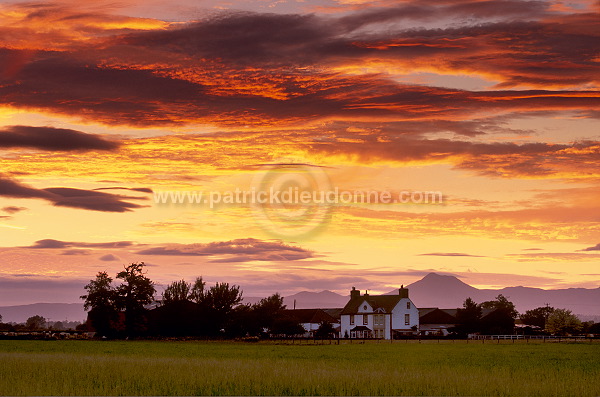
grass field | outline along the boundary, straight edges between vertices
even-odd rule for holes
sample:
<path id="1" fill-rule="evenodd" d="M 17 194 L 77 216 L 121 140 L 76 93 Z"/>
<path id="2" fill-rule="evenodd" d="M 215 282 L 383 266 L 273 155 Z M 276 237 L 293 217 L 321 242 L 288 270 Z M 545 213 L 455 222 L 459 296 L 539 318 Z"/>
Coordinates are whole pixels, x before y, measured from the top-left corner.
<path id="1" fill-rule="evenodd" d="M 527 396 L 600 396 L 600 344 L 567 343 L 503 343 L 499 344 L 457 343 L 421 343 L 314 345 L 253 344 L 225 342 L 81 341 L 0 341 L 0 395 L 414 395 Z"/>

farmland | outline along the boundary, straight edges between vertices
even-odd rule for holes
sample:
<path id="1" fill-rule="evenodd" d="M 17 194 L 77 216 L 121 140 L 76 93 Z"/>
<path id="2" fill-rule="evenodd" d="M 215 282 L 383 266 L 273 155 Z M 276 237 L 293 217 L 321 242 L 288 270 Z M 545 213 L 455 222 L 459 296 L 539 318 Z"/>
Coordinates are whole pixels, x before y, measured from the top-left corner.
<path id="1" fill-rule="evenodd" d="M 0 341 L 0 395 L 466 395 L 591 396 L 600 394 L 600 343 L 496 343 L 492 344 L 430 341 L 426 343 L 407 342 L 327 345 L 223 342 L 111 341 Z"/>

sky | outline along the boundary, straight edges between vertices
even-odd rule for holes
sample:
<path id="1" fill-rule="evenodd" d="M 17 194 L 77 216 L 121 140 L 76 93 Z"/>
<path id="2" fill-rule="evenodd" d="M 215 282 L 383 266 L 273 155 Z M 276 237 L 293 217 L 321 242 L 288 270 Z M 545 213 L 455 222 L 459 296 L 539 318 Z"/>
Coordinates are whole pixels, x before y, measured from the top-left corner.
<path id="1" fill-rule="evenodd" d="M 600 5 L 600 1 L 444 0 L 286 0 L 66 1 L 3 1 L 0 13 L 0 306 L 44 302 L 78 302 L 84 285 L 102 270 L 114 275 L 129 263 L 143 261 L 159 292 L 171 281 L 202 276 L 208 283 L 227 282 L 241 286 L 246 297 L 328 290 L 346 294 L 351 287 L 379 294 L 420 279 L 429 272 L 451 274 L 480 289 L 522 285 L 546 289 L 600 287 Z M 226 202 L 235 193 L 289 189 L 305 192 L 372 192 L 374 196 L 413 197 L 409 202 L 361 202 L 355 199 L 328 203 Z M 427 191 L 441 195 L 441 202 L 418 201 Z M 205 200 L 177 202 L 195 192 Z"/>

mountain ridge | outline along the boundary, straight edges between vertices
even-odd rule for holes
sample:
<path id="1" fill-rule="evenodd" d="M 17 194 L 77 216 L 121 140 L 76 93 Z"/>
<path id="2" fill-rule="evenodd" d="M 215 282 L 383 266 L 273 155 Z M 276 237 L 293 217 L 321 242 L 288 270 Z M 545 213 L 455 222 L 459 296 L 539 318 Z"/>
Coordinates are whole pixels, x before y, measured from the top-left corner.
<path id="1" fill-rule="evenodd" d="M 410 297 L 417 307 L 429 307 L 452 308 L 461 307 L 466 298 L 470 297 L 478 303 L 493 299 L 501 293 L 514 303 L 518 311 L 522 313 L 533 308 L 548 305 L 558 308 L 570 309 L 573 313 L 586 317 L 600 317 L 600 298 L 600 288 L 592 289 L 573 287 L 564 289 L 546 290 L 542 288 L 518 286 L 499 289 L 478 289 L 462 281 L 455 276 L 432 273 L 428 274 L 421 279 L 407 285 Z M 74 303 L 36 303 L 36 304 L 0 307 L 0 313 L 3 317 L 3 322 L 24 322 L 29 317 L 35 315 L 41 315 L 53 321 L 82 321 L 87 317 L 82 304 Z M 284 297 L 284 304 L 291 309 L 344 307 L 348 300 L 348 295 L 343 295 L 327 290 L 317 292 L 303 291 Z M 257 303 L 261 298 L 257 297 L 245 297 L 244 303 Z M 399 290 L 395 289 L 385 294 L 397 294 Z"/>

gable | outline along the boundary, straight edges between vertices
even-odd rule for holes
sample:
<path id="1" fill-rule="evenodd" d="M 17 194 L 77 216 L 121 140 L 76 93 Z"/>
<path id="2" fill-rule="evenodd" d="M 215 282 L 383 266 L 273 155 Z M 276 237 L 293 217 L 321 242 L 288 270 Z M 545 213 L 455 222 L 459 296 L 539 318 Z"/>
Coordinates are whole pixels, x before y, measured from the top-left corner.
<path id="1" fill-rule="evenodd" d="M 369 313 L 373 312 L 373 308 L 369 302 L 365 299 L 363 299 L 363 302 L 358 305 L 358 308 L 357 313 Z"/>

